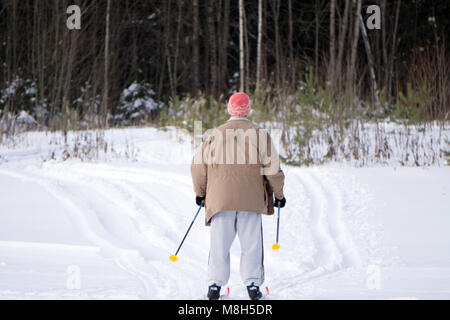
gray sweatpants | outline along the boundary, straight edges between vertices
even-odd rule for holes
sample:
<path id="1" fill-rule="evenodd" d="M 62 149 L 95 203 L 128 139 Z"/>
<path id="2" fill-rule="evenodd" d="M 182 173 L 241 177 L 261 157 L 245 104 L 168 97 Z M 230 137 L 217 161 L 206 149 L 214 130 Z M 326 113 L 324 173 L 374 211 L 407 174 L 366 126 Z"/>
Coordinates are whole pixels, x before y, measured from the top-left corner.
<path id="1" fill-rule="evenodd" d="M 263 247 L 263 242 L 262 221 L 261 214 L 252 212 L 232 211 L 222 211 L 214 215 L 211 220 L 210 241 L 210 249 L 208 265 L 208 286 L 214 283 L 220 286 L 224 286 L 228 281 L 230 276 L 230 249 L 237 232 L 240 242 L 241 249 L 240 268 L 241 278 L 246 286 L 253 284 L 260 286 L 264 282 Z"/>

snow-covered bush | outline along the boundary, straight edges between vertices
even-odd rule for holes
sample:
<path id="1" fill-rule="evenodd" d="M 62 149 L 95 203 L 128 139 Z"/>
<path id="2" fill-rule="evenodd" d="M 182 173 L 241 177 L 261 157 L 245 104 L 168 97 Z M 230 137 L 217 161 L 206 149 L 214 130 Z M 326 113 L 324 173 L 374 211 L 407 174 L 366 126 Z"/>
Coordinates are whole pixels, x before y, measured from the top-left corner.
<path id="1" fill-rule="evenodd" d="M 38 125 L 37 121 L 28 113 L 26 111 L 22 110 L 19 114 L 15 120 L 16 125 L 22 130 L 28 130 L 37 127 Z"/>
<path id="2" fill-rule="evenodd" d="M 150 120 L 154 119 L 158 111 L 161 109 L 162 105 L 154 100 L 155 92 L 151 89 L 151 85 L 147 83 L 141 83 L 134 81 L 131 85 L 122 92 L 120 98 L 120 103 L 118 107 L 118 111 L 114 118 L 115 123 L 119 125 L 139 124 L 143 124 Z"/>
<path id="3" fill-rule="evenodd" d="M 23 79 L 17 76 L 10 82 L 6 82 L 3 89 L 0 88 L 0 109 L 3 109 L 7 102 L 9 101 L 13 104 L 18 105 L 24 110 L 28 112 L 34 112 L 37 102 L 37 93 L 36 84 L 33 80 L 29 79 Z"/>

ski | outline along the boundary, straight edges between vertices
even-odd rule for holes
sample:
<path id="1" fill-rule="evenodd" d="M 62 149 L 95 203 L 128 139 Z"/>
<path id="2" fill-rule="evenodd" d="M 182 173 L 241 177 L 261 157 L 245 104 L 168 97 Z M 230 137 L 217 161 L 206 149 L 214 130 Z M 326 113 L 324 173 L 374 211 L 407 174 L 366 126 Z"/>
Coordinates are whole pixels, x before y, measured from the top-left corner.
<path id="1" fill-rule="evenodd" d="M 265 286 L 264 290 L 262 291 L 261 291 L 263 295 L 261 299 L 262 300 L 264 300 L 268 298 L 269 294 L 269 290 L 268 286 Z"/>
<path id="2" fill-rule="evenodd" d="M 230 287 L 226 287 L 225 289 L 225 293 L 220 295 L 220 300 L 230 300 Z"/>

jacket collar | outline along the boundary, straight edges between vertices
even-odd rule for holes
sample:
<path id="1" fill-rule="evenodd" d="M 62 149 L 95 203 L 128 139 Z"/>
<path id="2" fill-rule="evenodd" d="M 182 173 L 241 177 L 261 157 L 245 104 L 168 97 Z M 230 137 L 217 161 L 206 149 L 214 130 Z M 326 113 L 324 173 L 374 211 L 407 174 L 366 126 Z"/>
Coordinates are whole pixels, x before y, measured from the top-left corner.
<path id="1" fill-rule="evenodd" d="M 231 116 L 229 120 L 227 121 L 236 120 L 244 120 L 248 121 L 250 120 L 246 117 L 232 116 Z"/>

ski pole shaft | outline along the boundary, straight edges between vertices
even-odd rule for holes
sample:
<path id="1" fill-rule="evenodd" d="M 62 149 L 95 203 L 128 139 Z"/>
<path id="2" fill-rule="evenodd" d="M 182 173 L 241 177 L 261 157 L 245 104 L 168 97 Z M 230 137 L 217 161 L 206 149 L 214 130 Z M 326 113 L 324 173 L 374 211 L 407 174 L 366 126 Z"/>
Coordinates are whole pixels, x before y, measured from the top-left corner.
<path id="1" fill-rule="evenodd" d="M 279 238 L 279 231 L 280 215 L 280 208 L 281 204 L 278 200 L 278 209 L 277 226 L 276 241 L 274 245 L 272 247 L 273 250 L 278 250 L 280 247 L 279 242 L 278 244 Z"/>
<path id="2" fill-rule="evenodd" d="M 175 254 L 175 256 L 177 255 L 183 244 L 190 230 L 198 215 L 200 211 L 204 204 L 204 202 L 203 200 L 195 216 L 190 225 L 181 242 Z"/>
<path id="3" fill-rule="evenodd" d="M 277 228 L 276 243 L 278 243 L 279 239 L 279 231 L 280 215 L 280 202 L 278 202 L 278 211 L 277 224 Z"/>

